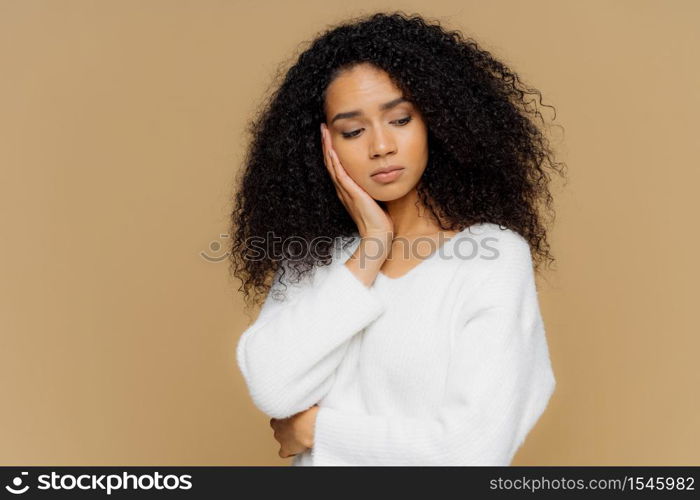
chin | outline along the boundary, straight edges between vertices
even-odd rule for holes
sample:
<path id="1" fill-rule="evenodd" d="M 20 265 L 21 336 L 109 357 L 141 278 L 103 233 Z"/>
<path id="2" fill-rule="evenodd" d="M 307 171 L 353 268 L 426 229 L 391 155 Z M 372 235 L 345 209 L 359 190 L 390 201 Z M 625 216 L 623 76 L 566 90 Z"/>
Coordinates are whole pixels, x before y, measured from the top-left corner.
<path id="1" fill-rule="evenodd" d="M 396 200 L 401 198 L 407 195 L 411 191 L 399 186 L 387 185 L 386 187 L 377 189 L 378 188 L 374 188 L 371 192 L 367 192 L 377 201 L 387 202 Z"/>

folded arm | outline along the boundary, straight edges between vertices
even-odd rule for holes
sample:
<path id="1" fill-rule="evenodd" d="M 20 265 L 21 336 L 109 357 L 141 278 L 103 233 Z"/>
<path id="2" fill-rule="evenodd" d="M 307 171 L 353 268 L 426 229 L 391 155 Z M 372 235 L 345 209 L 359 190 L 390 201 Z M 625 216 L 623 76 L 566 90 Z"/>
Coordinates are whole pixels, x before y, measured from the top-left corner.
<path id="1" fill-rule="evenodd" d="M 285 301 L 277 301 L 270 292 L 257 319 L 241 336 L 237 348 L 237 361 L 254 402 L 261 411 L 273 418 L 285 418 L 309 408 L 323 397 L 332 385 L 336 369 L 345 355 L 350 339 L 383 313 L 385 306 L 374 290 L 366 286 L 341 262 L 321 271 L 323 275 L 314 285 L 310 280 L 302 285 L 294 284 L 288 288 Z"/>

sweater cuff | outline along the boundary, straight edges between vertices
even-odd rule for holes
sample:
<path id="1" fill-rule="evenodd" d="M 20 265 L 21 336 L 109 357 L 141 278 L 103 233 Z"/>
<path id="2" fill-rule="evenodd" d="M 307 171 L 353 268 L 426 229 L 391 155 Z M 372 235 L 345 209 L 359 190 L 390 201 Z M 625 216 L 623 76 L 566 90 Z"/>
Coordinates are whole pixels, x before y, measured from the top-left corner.
<path id="1" fill-rule="evenodd" d="M 313 463 L 333 466 L 356 465 L 362 461 L 358 459 L 351 462 L 353 456 L 357 454 L 357 449 L 353 447 L 356 420 L 353 415 L 346 412 L 336 410 L 327 406 L 319 406 L 316 416 L 313 443 L 311 450 Z"/>

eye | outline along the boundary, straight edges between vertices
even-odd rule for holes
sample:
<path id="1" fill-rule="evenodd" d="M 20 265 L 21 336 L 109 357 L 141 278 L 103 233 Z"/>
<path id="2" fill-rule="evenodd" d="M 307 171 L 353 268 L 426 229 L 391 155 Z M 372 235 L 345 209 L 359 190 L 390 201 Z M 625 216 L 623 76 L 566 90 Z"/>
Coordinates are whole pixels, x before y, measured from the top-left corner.
<path id="1" fill-rule="evenodd" d="M 408 116 L 401 119 L 395 120 L 389 123 L 397 124 L 399 126 L 404 126 L 412 120 L 412 116 Z M 357 130 L 345 133 L 341 133 L 344 138 L 353 138 L 357 136 L 362 129 Z"/>

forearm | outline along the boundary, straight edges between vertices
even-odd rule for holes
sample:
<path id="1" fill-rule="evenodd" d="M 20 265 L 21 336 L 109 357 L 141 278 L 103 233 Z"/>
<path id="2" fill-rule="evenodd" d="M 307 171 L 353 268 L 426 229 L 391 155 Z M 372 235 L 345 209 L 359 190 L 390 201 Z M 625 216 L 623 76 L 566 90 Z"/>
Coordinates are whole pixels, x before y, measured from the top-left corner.
<path id="1" fill-rule="evenodd" d="M 324 279 L 314 287 L 306 289 L 285 305 L 262 317 L 241 335 L 237 351 L 238 362 L 255 403 L 265 413 L 276 418 L 283 418 L 305 409 L 322 398 L 332 384 L 332 377 L 343 358 L 351 338 L 383 313 L 385 306 L 372 289 L 364 285 L 349 269 L 339 265 L 330 269 Z"/>
<path id="2" fill-rule="evenodd" d="M 363 237 L 352 255 L 344 265 L 368 288 L 374 282 L 381 267 L 387 258 L 391 247 L 391 234 L 383 235 L 370 235 Z"/>

